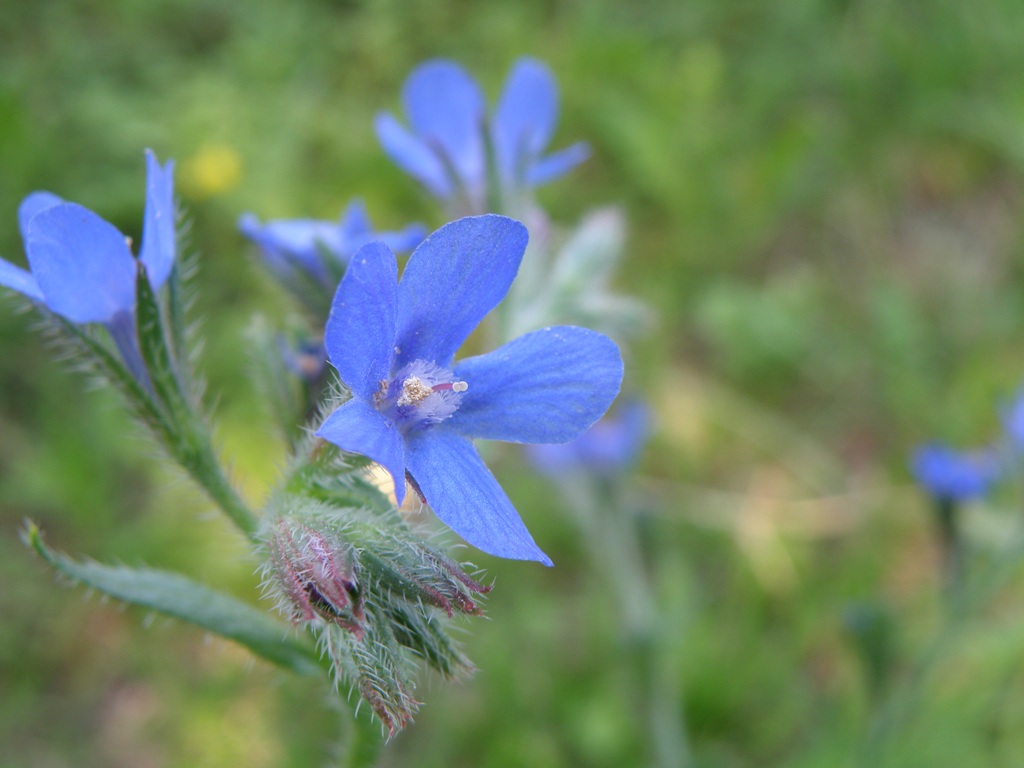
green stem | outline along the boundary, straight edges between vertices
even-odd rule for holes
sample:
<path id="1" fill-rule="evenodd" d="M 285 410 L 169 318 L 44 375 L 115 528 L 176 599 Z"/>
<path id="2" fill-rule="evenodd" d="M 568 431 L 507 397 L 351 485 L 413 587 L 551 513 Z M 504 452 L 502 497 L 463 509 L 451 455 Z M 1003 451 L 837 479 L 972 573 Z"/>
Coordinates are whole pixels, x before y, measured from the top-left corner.
<path id="1" fill-rule="evenodd" d="M 202 434 L 189 451 L 183 456 L 177 456 L 178 460 L 186 469 L 194 480 L 205 490 L 208 495 L 249 539 L 255 540 L 260 521 L 243 500 L 225 474 L 208 435 Z"/>
<path id="2" fill-rule="evenodd" d="M 357 714 L 347 702 L 342 702 L 343 740 L 339 750 L 338 761 L 339 768 L 371 768 L 377 764 L 385 742 L 380 731 L 380 725 L 365 712 Z"/>
<path id="3" fill-rule="evenodd" d="M 643 716 L 650 728 L 652 765 L 661 768 L 685 768 L 693 764 L 686 727 L 674 650 L 670 645 L 672 633 L 664 632 L 666 614 L 658 611 L 653 580 L 645 566 L 646 560 L 640 539 L 637 515 L 627 505 L 618 503 L 620 495 L 617 483 L 582 477 L 584 487 L 564 485 L 564 496 L 574 510 L 588 547 L 594 570 L 608 578 L 608 587 L 615 595 L 622 619 L 621 633 L 647 709 Z"/>
<path id="4" fill-rule="evenodd" d="M 914 665 L 905 685 L 892 694 L 870 725 L 859 755 L 858 764 L 864 768 L 877 768 L 881 763 L 887 743 L 894 732 L 907 721 L 922 698 L 925 686 L 933 670 L 965 629 L 969 618 L 992 597 L 994 593 L 1021 563 L 1021 556 L 1024 552 L 1024 539 L 1019 541 L 989 569 L 988 576 L 972 589 L 961 583 L 957 599 L 951 602 L 949 611 L 942 627 Z"/>
<path id="5" fill-rule="evenodd" d="M 955 501 L 949 499 L 941 498 L 936 500 L 935 513 L 943 555 L 944 586 L 951 609 L 955 610 L 958 602 L 962 599 L 965 582 L 965 564 L 966 548 L 960 525 L 959 510 Z"/>
<path id="6" fill-rule="evenodd" d="M 250 539 L 254 539 L 259 521 L 242 500 L 226 477 L 212 443 L 206 423 L 200 414 L 198 396 L 187 391 L 184 382 L 193 378 L 182 374 L 187 367 L 187 360 L 177 359 L 165 329 L 164 313 L 147 275 L 144 264 L 137 262 L 135 330 L 138 341 L 139 359 L 151 385 L 152 401 L 158 412 L 156 429 L 170 455 L 181 464 L 195 481 L 206 490 L 210 497 Z M 178 343 L 180 332 L 172 328 L 172 336 Z"/>

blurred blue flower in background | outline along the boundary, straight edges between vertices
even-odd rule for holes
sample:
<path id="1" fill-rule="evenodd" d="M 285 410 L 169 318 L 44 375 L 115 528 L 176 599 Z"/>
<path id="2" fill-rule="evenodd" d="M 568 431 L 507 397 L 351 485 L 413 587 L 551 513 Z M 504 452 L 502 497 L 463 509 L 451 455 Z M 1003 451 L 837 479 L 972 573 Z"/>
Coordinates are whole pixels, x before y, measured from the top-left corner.
<path id="1" fill-rule="evenodd" d="M 1024 451 L 1024 390 L 1020 390 L 1010 402 L 1002 411 L 1002 422 L 1004 430 L 1009 440 L 1011 449 L 1019 453 Z"/>
<path id="2" fill-rule="evenodd" d="M 484 95 L 477 83 L 458 64 L 445 60 L 431 60 L 415 68 L 404 84 L 402 98 L 411 129 L 404 128 L 391 113 L 379 113 L 376 122 L 377 134 L 383 147 L 397 165 L 421 182 L 430 193 L 445 201 L 455 201 L 463 212 L 484 212 L 488 202 L 488 173 L 492 166 L 497 174 L 496 184 L 506 198 L 517 201 L 528 189 L 559 177 L 590 155 L 586 143 L 579 143 L 544 157 L 544 152 L 553 135 L 558 115 L 557 85 L 549 69 L 539 61 L 525 58 L 516 61 L 494 113 L 488 122 Z M 493 166 L 488 161 L 488 145 L 494 148 Z"/>
<path id="3" fill-rule="evenodd" d="M 324 286 L 333 294 L 351 256 L 365 244 L 375 241 L 382 241 L 391 249 L 400 252 L 412 250 L 422 241 L 426 234 L 425 228 L 419 224 L 410 225 L 399 231 L 378 232 L 374 230 L 361 200 L 353 200 L 346 208 L 338 222 L 306 219 L 274 220 L 262 224 L 254 214 L 248 213 L 241 216 L 238 223 L 240 231 L 259 247 L 267 266 L 276 277 L 290 287 L 295 288 L 311 280 Z"/>
<path id="4" fill-rule="evenodd" d="M 510 75 L 490 126 L 501 183 L 504 189 L 530 188 L 558 178 L 589 157 L 588 144 L 580 142 L 543 158 L 543 154 L 554 134 L 558 113 L 557 85 L 549 69 L 539 61 L 523 58 L 516 62 Z"/>
<path id="5" fill-rule="evenodd" d="M 137 262 L 130 249 L 130 240 L 112 225 L 91 211 L 48 192 L 35 192 L 26 197 L 19 208 L 19 223 L 31 272 L 0 258 L 0 284 L 13 289 L 44 305 L 52 312 L 76 324 L 100 323 L 109 330 L 132 373 L 142 381 L 145 376 L 137 348 L 135 324 Z M 152 287 L 156 291 L 167 281 L 174 263 L 176 246 L 173 188 L 173 161 L 161 166 L 152 152 L 147 150 L 147 185 L 142 244 L 138 260 L 144 265 Z"/>
<path id="6" fill-rule="evenodd" d="M 404 500 L 406 478 L 441 520 L 472 545 L 496 556 L 552 562 L 536 545 L 510 501 L 473 447 L 472 437 L 531 443 L 573 440 L 602 416 L 617 394 L 624 369 L 616 343 L 600 333 L 572 326 L 548 327 L 520 337 L 490 353 L 453 363 L 455 351 L 509 290 L 525 251 L 528 235 L 521 222 L 491 214 L 452 221 L 430 236 L 414 251 L 399 283 L 395 256 L 383 243 L 368 244 L 354 257 L 335 296 L 324 339 L 330 360 L 353 397 L 330 415 L 316 433 L 344 450 L 362 454 L 383 466 L 393 478 L 399 504 Z"/>
<path id="7" fill-rule="evenodd" d="M 639 457 L 650 433 L 651 417 L 649 407 L 640 401 L 634 400 L 620 405 L 615 412 L 603 418 L 575 440 L 567 443 L 530 445 L 526 450 L 527 456 L 531 463 L 539 472 L 553 477 L 580 472 L 601 475 L 611 475 L 626 472 Z"/>
<path id="8" fill-rule="evenodd" d="M 913 454 L 910 469 L 917 483 L 932 497 L 941 501 L 963 502 L 982 497 L 989 492 L 992 486 L 1000 477 L 1002 468 L 998 457 L 994 451 L 982 451 L 960 452 L 936 442 L 919 447 Z"/>
<path id="9" fill-rule="evenodd" d="M 321 376 L 326 366 L 327 359 L 326 352 L 322 339 L 303 338 L 296 340 L 291 340 L 282 334 L 278 339 L 278 348 L 286 368 L 299 379 L 310 382 L 315 381 Z"/>

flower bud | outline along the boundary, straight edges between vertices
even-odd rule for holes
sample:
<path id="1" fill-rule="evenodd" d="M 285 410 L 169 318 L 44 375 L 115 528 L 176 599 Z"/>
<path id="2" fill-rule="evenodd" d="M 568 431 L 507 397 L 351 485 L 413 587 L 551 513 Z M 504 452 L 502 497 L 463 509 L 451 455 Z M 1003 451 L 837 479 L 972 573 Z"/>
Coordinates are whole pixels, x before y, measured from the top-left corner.
<path id="1" fill-rule="evenodd" d="M 429 544 L 373 486 L 360 480 L 351 469 L 338 473 L 339 464 L 318 451 L 310 451 L 306 463 L 298 466 L 282 491 L 270 498 L 263 533 L 265 591 L 277 600 L 282 613 L 313 633 L 322 652 L 330 661 L 337 685 L 346 685 L 367 704 L 391 736 L 411 721 L 420 704 L 414 697 L 417 667 L 424 664 L 448 679 L 470 674 L 474 668 L 450 633 L 449 618 L 457 614 L 482 614 L 476 597 L 491 590 L 464 572 L 460 565 Z"/>
<path id="2" fill-rule="evenodd" d="M 360 561 L 370 579 L 377 585 L 377 589 L 385 591 L 407 603 L 431 605 L 442 610 L 450 618 L 456 612 L 478 615 L 482 612 L 471 596 L 490 592 L 490 586 L 479 583 L 470 577 L 455 563 L 417 537 L 385 535 L 379 537 L 375 546 L 369 546 L 360 551 Z"/>
<path id="3" fill-rule="evenodd" d="M 284 611 L 296 623 L 312 621 L 318 617 L 343 628 L 360 638 L 363 633 L 362 623 L 365 618 L 356 573 L 355 553 L 351 545 L 330 529 L 314 528 L 310 524 L 291 518 L 279 518 L 268 541 L 270 558 L 267 570 L 270 578 L 278 585 L 287 602 Z"/>

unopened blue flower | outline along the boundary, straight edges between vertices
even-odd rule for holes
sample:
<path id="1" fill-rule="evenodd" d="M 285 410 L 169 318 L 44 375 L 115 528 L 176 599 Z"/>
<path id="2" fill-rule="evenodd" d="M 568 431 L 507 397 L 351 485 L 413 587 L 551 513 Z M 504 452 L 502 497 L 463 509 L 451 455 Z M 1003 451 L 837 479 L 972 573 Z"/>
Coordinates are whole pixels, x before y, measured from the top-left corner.
<path id="1" fill-rule="evenodd" d="M 560 176 L 588 157 L 588 146 L 581 142 L 549 155 L 543 155 L 554 133 L 558 111 L 557 86 L 548 68 L 539 61 L 523 58 L 516 62 L 493 115 L 488 119 L 484 95 L 476 82 L 458 64 L 445 60 L 431 60 L 417 67 L 405 81 L 402 96 L 411 131 L 389 113 L 381 113 L 376 120 L 377 135 L 384 149 L 401 168 L 421 182 L 435 196 L 446 201 L 459 200 L 471 211 L 484 211 L 488 188 L 488 143 L 493 147 L 497 184 L 508 197 L 518 197 L 523 191 Z"/>
<path id="2" fill-rule="evenodd" d="M 423 225 L 413 224 L 400 231 L 375 232 L 361 200 L 352 200 L 337 222 L 307 219 L 273 220 L 262 224 L 254 214 L 244 214 L 239 220 L 239 230 L 260 248 L 268 266 L 275 275 L 287 283 L 294 283 L 296 277 L 304 274 L 325 285 L 333 292 L 351 256 L 365 244 L 375 241 L 383 242 L 397 252 L 411 251 L 427 235 Z"/>
<path id="3" fill-rule="evenodd" d="M 78 324 L 99 323 L 108 328 L 135 374 L 141 377 L 134 339 L 137 262 L 130 249 L 128 239 L 112 225 L 88 209 L 47 192 L 37 192 L 25 197 L 19 209 L 19 223 L 31 272 L 0 258 L 0 283 L 27 296 L 61 317 Z M 147 151 L 147 184 L 142 243 L 138 259 L 144 265 L 153 288 L 158 289 L 169 277 L 175 259 L 175 217 L 173 197 L 173 161 L 161 166 L 152 152 Z"/>
<path id="4" fill-rule="evenodd" d="M 532 465 L 543 474 L 557 476 L 578 472 L 600 475 L 611 475 L 625 471 L 639 456 L 650 432 L 650 415 L 648 407 L 639 401 L 633 401 L 618 407 L 616 412 L 604 417 L 576 439 L 568 443 L 530 445 L 527 450 L 527 455 Z"/>
<path id="5" fill-rule="evenodd" d="M 488 215 L 452 221 L 428 237 L 412 254 L 399 283 L 394 253 L 381 243 L 368 244 L 353 258 L 334 298 L 324 340 L 329 358 L 353 396 L 328 417 L 316 433 L 344 450 L 365 455 L 383 466 L 393 476 L 398 502 L 404 499 L 406 476 L 442 521 L 475 547 L 501 557 L 551 562 L 534 542 L 515 509 L 471 443 L 472 437 L 530 443 L 574 440 L 605 412 L 619 390 L 623 367 L 616 343 L 599 333 L 572 326 L 552 327 L 529 333 L 487 354 L 453 363 L 455 351 L 506 294 L 519 267 L 528 238 L 524 225 L 503 216 Z"/>
<path id="6" fill-rule="evenodd" d="M 1000 463 L 995 453 L 991 451 L 961 452 L 941 444 L 933 443 L 922 446 L 914 452 L 911 463 L 911 471 L 918 484 L 932 497 L 943 501 L 962 502 L 985 496 L 1000 475 Z"/>

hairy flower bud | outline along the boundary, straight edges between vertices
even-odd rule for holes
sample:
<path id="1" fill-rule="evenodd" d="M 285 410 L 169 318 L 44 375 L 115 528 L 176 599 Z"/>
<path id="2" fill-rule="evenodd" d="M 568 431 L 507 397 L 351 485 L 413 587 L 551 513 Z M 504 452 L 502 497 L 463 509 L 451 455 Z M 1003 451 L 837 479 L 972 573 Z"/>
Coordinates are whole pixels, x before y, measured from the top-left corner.
<path id="1" fill-rule="evenodd" d="M 354 473 L 337 473 L 339 465 L 319 451 L 309 453 L 310 462 L 297 469 L 288 488 L 271 500 L 263 536 L 266 558 L 263 570 L 267 594 L 276 599 L 283 614 L 312 631 L 332 665 L 337 682 L 349 685 L 370 708 L 391 735 L 410 723 L 420 703 L 413 697 L 417 667 L 424 663 L 448 679 L 471 673 L 473 666 L 450 636 L 447 621 L 456 614 L 481 615 L 478 597 L 491 589 L 465 573 L 460 565 L 429 544 L 375 488 L 358 480 Z"/>
<path id="2" fill-rule="evenodd" d="M 362 622 L 365 618 L 356 573 L 355 553 L 352 547 L 331 531 L 316 528 L 293 518 L 282 518 L 277 521 L 268 543 L 270 557 L 268 571 L 288 601 L 283 611 L 296 623 L 313 620 L 318 617 L 341 627 L 361 638 L 363 633 Z"/>
<path id="3" fill-rule="evenodd" d="M 361 552 L 360 561 L 369 578 L 373 580 L 379 590 L 384 590 L 408 603 L 430 605 L 440 609 L 451 618 L 456 612 L 478 615 L 483 613 L 472 598 L 472 594 L 484 594 L 490 591 L 490 586 L 481 584 L 464 573 L 459 566 L 416 537 L 403 537 L 382 535 L 378 540 L 378 547 L 368 547 Z"/>

